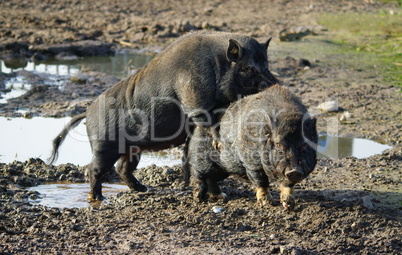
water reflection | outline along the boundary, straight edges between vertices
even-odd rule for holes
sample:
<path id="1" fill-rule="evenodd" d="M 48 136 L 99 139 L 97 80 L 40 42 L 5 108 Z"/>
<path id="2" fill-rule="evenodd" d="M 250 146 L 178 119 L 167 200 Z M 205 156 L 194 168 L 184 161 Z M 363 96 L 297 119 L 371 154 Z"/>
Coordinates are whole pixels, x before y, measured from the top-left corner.
<path id="1" fill-rule="evenodd" d="M 331 136 L 320 136 L 319 142 L 318 153 L 319 157 L 327 157 L 335 159 L 351 156 L 355 157 L 359 159 L 370 157 L 370 156 L 382 153 L 384 150 L 392 148 L 391 146 L 384 144 L 379 143 L 371 140 L 358 138 L 351 138 Z"/>
<path id="2" fill-rule="evenodd" d="M 8 82 L 5 83 L 5 89 L 10 92 L 4 93 L 4 94 L 0 92 L 0 104 L 7 103 L 7 99 L 15 98 L 20 96 L 27 92 L 32 86 L 28 83 L 27 83 L 23 77 L 19 76 L 11 78 Z"/>
<path id="3" fill-rule="evenodd" d="M 0 72 L 6 73 L 10 73 L 22 70 L 48 74 L 47 78 L 51 79 L 55 76 L 56 80 L 60 76 L 70 76 L 82 70 L 89 70 L 107 73 L 116 77 L 121 78 L 127 77 L 146 64 L 154 57 L 148 54 L 137 54 L 131 53 L 111 56 L 104 56 L 86 57 L 70 60 L 62 60 L 54 59 L 38 63 L 28 61 L 24 59 L 16 59 L 0 60 Z M 31 85 L 26 81 L 24 77 L 18 75 L 6 81 L 5 82 L 5 89 L 0 94 L 0 104 L 7 103 L 7 100 L 13 98 L 20 96 L 30 89 Z M 50 84 L 50 86 L 61 83 L 57 81 Z"/>
<path id="4" fill-rule="evenodd" d="M 112 56 L 105 56 L 83 57 L 78 59 L 64 60 L 53 59 L 38 63 L 27 61 L 23 59 L 1 60 L 0 65 L 0 72 L 9 73 L 20 70 L 33 71 L 55 75 L 70 75 L 82 70 L 89 70 L 103 72 L 120 78 L 124 78 L 130 75 L 135 70 L 142 67 L 154 57 L 148 54 L 141 54 L 131 53 L 129 54 L 120 54 Z"/>
<path id="5" fill-rule="evenodd" d="M 0 163 L 10 163 L 15 160 L 24 161 L 30 158 L 40 158 L 45 161 L 50 155 L 52 148 L 52 141 L 72 118 L 45 118 L 39 117 L 30 119 L 16 118 L 11 119 L 0 117 Z M 78 126 L 70 131 L 66 139 L 60 148 L 59 153 L 59 157 L 55 165 L 71 163 L 83 166 L 89 163 L 92 158 L 91 148 L 89 143 L 84 122 L 81 122 Z M 171 166 L 181 163 L 181 159 L 169 154 L 162 156 L 156 153 L 145 153 L 141 158 L 138 168 L 145 167 L 154 164 L 160 166 L 166 165 Z"/>
<path id="6" fill-rule="evenodd" d="M 79 183 L 60 182 L 56 183 L 49 183 L 29 188 L 28 190 L 36 191 L 40 193 L 39 199 L 30 200 L 31 203 L 37 203 L 46 206 L 50 207 L 63 208 L 82 208 L 87 207 L 90 205 L 87 198 L 90 188 L 89 183 Z M 102 186 L 102 191 L 103 195 L 107 198 L 114 196 L 118 193 L 122 191 L 129 190 L 127 186 L 123 184 L 119 184 L 103 183 Z"/>
<path id="7" fill-rule="evenodd" d="M 0 117 L 0 162 L 5 163 L 9 163 L 15 160 L 24 161 L 33 157 L 38 157 L 46 160 L 50 155 L 52 148 L 52 141 L 72 118 L 58 118 L 60 119 L 38 117 L 30 119 L 16 118 L 11 119 Z M 382 144 L 366 139 L 325 136 L 321 136 L 319 140 L 318 149 L 318 153 L 319 157 L 328 157 L 336 159 L 348 156 L 352 156 L 358 158 L 364 158 L 381 153 L 385 150 L 391 148 L 391 146 Z M 59 151 L 59 158 L 55 164 L 73 163 L 79 165 L 87 165 L 91 160 L 92 156 L 84 122 L 82 122 L 75 128 L 71 130 Z M 180 164 L 181 160 L 171 155 L 161 156 L 157 154 L 144 154 L 138 167 L 144 167 L 152 164 L 172 166 L 176 164 Z"/>

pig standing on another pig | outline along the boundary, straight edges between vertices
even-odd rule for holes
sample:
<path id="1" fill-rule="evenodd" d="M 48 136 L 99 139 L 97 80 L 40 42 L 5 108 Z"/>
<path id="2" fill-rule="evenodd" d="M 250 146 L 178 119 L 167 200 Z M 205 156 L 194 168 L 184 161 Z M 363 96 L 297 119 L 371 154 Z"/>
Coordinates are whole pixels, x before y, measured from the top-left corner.
<path id="1" fill-rule="evenodd" d="M 196 128 L 189 144 L 189 159 L 184 171 L 189 171 L 199 184 L 198 191 L 194 194 L 201 200 L 206 200 L 208 193 L 211 197 L 225 199 L 226 195 L 222 193 L 217 183 L 230 175 L 236 175 L 248 177 L 255 186 L 257 201 L 260 205 L 272 204 L 273 200 L 269 191 L 269 179 L 280 180 L 280 200 L 286 210 L 293 210 L 295 205 L 293 190 L 294 185 L 308 176 L 316 166 L 316 147 L 318 138 L 316 128 L 316 119 L 309 116 L 306 107 L 293 95 L 286 89 L 279 85 L 275 85 L 257 94 L 246 97 L 232 104 L 227 108 L 220 121 L 220 140 L 222 147 L 218 152 L 211 144 L 211 138 L 203 127 Z"/>
<path id="2" fill-rule="evenodd" d="M 132 190 L 147 191 L 146 187 L 137 180 L 132 173 L 137 167 L 142 152 L 160 150 L 180 145 L 191 132 L 193 125 L 205 127 L 213 138 L 217 138 L 214 127 L 217 121 L 213 111 L 218 108 L 224 108 L 240 97 L 256 93 L 273 84 L 277 83 L 277 79 L 268 70 L 267 48 L 270 40 L 264 43 L 260 43 L 248 36 L 230 33 L 206 32 L 195 32 L 181 37 L 152 60 L 136 74 L 121 81 L 103 93 L 88 108 L 86 112 L 73 118 L 53 141 L 53 153 L 48 162 L 52 163 L 57 157 L 57 151 L 70 130 L 76 126 L 82 119 L 86 118 L 87 131 L 93 155 L 92 161 L 87 168 L 91 185 L 90 199 L 103 200 L 101 181 L 102 176 L 110 170 L 117 161 L 116 171 Z"/>

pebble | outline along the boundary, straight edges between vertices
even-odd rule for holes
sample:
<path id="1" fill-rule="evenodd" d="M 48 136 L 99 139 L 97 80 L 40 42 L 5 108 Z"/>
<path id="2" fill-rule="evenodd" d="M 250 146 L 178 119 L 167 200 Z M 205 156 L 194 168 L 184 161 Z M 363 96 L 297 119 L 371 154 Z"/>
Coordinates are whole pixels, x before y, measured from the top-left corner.
<path id="1" fill-rule="evenodd" d="M 33 113 L 31 112 L 24 112 L 23 115 L 24 118 L 29 119 L 33 118 Z"/>
<path id="2" fill-rule="evenodd" d="M 304 254 L 304 253 L 299 247 L 292 245 L 283 245 L 281 246 L 280 247 L 280 254 L 296 254 L 294 255 Z"/>
<path id="3" fill-rule="evenodd" d="M 339 109 L 337 101 L 327 101 L 323 103 L 322 103 L 317 106 L 318 109 L 325 112 L 335 112 L 339 110 Z"/>
<path id="4" fill-rule="evenodd" d="M 73 82 L 83 82 L 87 81 L 89 77 L 86 75 L 80 72 L 78 72 L 74 74 L 70 77 L 70 80 Z"/>
<path id="5" fill-rule="evenodd" d="M 350 112 L 347 111 L 343 113 L 342 114 L 339 119 L 341 121 L 346 121 L 351 118 L 351 116 Z"/>
<path id="6" fill-rule="evenodd" d="M 369 196 L 366 196 L 362 198 L 363 204 L 363 206 L 367 208 L 368 209 L 374 209 L 374 205 L 373 205 Z"/>
<path id="7" fill-rule="evenodd" d="M 215 206 L 213 208 L 212 206 L 212 211 L 217 214 L 220 213 L 224 212 L 223 211 L 223 208 Z"/>

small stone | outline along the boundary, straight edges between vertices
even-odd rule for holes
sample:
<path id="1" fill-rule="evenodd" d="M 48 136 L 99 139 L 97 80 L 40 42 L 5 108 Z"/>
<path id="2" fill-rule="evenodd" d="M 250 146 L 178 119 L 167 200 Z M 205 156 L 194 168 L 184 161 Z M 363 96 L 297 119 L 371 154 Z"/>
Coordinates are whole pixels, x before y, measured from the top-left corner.
<path id="1" fill-rule="evenodd" d="M 72 230 L 76 231 L 80 231 L 84 228 L 79 224 L 73 224 L 71 228 L 72 228 Z"/>
<path id="2" fill-rule="evenodd" d="M 317 106 L 318 109 L 325 112 L 335 112 L 339 110 L 339 109 L 337 101 L 327 101 L 323 103 L 322 103 Z"/>
<path id="3" fill-rule="evenodd" d="M 374 205 L 373 205 L 369 196 L 366 196 L 362 198 L 363 202 L 363 206 L 366 207 L 366 208 L 371 210 L 374 209 Z"/>
<path id="4" fill-rule="evenodd" d="M 89 77 L 86 75 L 80 72 L 78 72 L 74 74 L 70 77 L 70 80 L 73 82 L 78 82 L 82 83 L 87 81 Z"/>
<path id="5" fill-rule="evenodd" d="M 370 175 L 369 173 L 369 178 L 375 178 L 376 176 L 375 175 L 371 173 Z"/>
<path id="6" fill-rule="evenodd" d="M 220 213 L 224 212 L 223 211 L 223 208 L 215 206 L 213 208 L 212 206 L 212 211 L 217 214 Z"/>
<path id="7" fill-rule="evenodd" d="M 23 115 L 24 118 L 28 119 L 32 119 L 33 117 L 33 113 L 31 112 L 24 112 Z"/>
<path id="8" fill-rule="evenodd" d="M 210 25 L 208 22 L 204 21 L 204 23 L 203 21 L 201 25 L 202 29 L 207 29 L 211 26 Z"/>
<path id="9" fill-rule="evenodd" d="M 350 112 L 347 111 L 343 113 L 342 114 L 339 119 L 341 121 L 346 121 L 351 118 L 351 116 Z"/>
<path id="10" fill-rule="evenodd" d="M 179 27 L 179 31 L 183 33 L 188 32 L 192 30 L 197 29 L 192 25 L 191 25 L 189 21 L 188 21 L 181 23 L 181 25 Z"/>
<path id="11" fill-rule="evenodd" d="M 310 61 L 306 59 L 301 58 L 299 59 L 298 59 L 297 63 L 298 67 L 306 69 L 307 66 L 308 70 L 311 65 L 311 62 Z"/>
<path id="12" fill-rule="evenodd" d="M 301 249 L 299 249 L 299 247 L 292 245 L 283 245 L 281 246 L 280 247 L 280 254 L 297 254 L 295 255 L 301 254 L 303 253 Z"/>

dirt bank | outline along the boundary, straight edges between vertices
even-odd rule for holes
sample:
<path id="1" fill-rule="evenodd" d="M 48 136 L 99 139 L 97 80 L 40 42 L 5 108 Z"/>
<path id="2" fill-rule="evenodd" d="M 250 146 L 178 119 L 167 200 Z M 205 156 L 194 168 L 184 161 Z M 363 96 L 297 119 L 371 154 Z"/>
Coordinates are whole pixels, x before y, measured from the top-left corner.
<path id="1" fill-rule="evenodd" d="M 210 29 L 245 33 L 262 41 L 269 36 L 274 36 L 270 54 L 270 67 L 290 90 L 301 98 L 311 111 L 319 113 L 319 132 L 374 139 L 390 144 L 394 147 L 381 154 L 364 159 L 348 158 L 319 160 L 316 170 L 296 188 L 297 207 L 294 212 L 287 213 L 279 206 L 258 208 L 250 183 L 242 180 L 228 179 L 222 183 L 223 190 L 230 198 L 228 203 L 214 202 L 198 203 L 193 200 L 191 188 L 180 190 L 180 166 L 170 168 L 152 166 L 138 170 L 136 174 L 151 190 L 145 193 L 124 192 L 102 204 L 80 209 L 59 209 L 35 205 L 30 200 L 41 196 L 25 188 L 52 181 L 85 182 L 85 168 L 72 165 L 48 166 L 39 159 L 0 165 L 0 250 L 6 254 L 56 254 L 60 253 L 111 254 L 335 254 L 399 254 L 402 249 L 402 200 L 401 196 L 402 164 L 402 112 L 400 88 L 390 86 L 375 67 L 361 68 L 362 62 L 354 66 L 345 64 L 347 56 L 333 55 L 300 56 L 299 50 L 289 49 L 290 44 L 279 42 L 279 33 L 284 30 L 290 31 L 301 26 L 310 30 L 300 46 L 314 45 L 314 39 L 331 33 L 318 25 L 314 17 L 320 12 L 372 12 L 397 10 L 394 4 L 385 4 L 372 1 L 200 1 L 183 2 L 179 1 L 126 2 L 94 1 L 6 1 L 0 3 L 0 50 L 2 59 L 7 60 L 20 56 L 38 61 L 51 57 L 65 58 L 86 55 L 110 54 L 123 48 L 159 50 L 183 33 L 191 29 Z M 20 71 L 12 74 L 0 74 L 0 90 L 4 82 L 18 75 L 24 76 L 33 86 L 26 94 L 0 105 L 0 115 L 14 117 L 24 115 L 16 110 L 29 109 L 26 117 L 39 116 L 57 117 L 81 113 L 103 91 L 117 82 L 117 78 L 101 73 L 87 71 L 83 80 L 59 77 L 57 82 L 63 83 L 63 89 L 54 86 L 52 75 L 33 72 Z M 337 101 L 339 108 L 338 112 L 322 113 L 316 106 L 326 101 Z M 221 213 L 212 212 L 214 205 L 223 208 Z M 272 184 L 273 196 L 278 199 L 277 187 Z"/>

